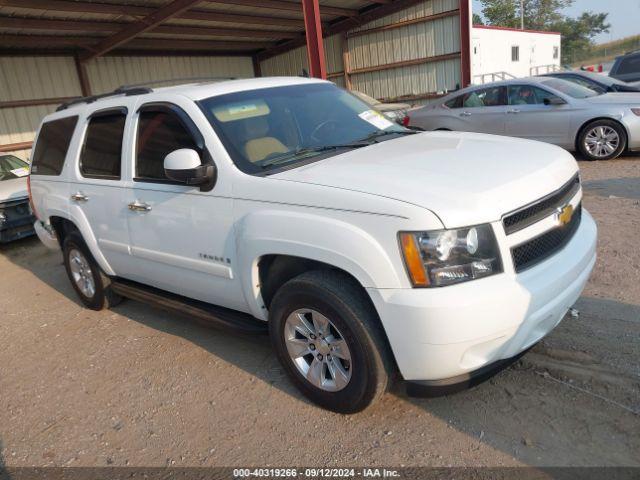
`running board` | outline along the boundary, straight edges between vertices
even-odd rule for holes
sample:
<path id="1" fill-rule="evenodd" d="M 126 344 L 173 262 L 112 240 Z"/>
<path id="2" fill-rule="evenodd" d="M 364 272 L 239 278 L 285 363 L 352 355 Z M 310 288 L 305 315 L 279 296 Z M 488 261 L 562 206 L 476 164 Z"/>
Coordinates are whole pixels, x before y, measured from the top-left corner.
<path id="1" fill-rule="evenodd" d="M 161 309 L 184 315 L 206 324 L 228 332 L 254 335 L 259 334 L 267 334 L 268 330 L 266 322 L 259 320 L 248 314 L 202 302 L 127 280 L 113 278 L 111 286 L 113 292 L 124 297 L 152 305 Z"/>

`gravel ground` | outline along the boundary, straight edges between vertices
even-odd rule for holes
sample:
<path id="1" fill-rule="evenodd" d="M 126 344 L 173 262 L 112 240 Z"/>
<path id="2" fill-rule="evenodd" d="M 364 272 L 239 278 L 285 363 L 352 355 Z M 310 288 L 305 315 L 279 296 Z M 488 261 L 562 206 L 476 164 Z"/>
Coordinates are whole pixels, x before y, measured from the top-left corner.
<path id="1" fill-rule="evenodd" d="M 453 396 L 429 400 L 407 398 L 399 387 L 371 409 L 357 415 L 343 416 L 320 410 L 301 397 L 285 377 L 266 339 L 227 335 L 130 300 L 110 311 L 94 312 L 80 307 L 66 277 L 59 252 L 49 252 L 33 238 L 0 247 L 0 463 L 9 466 L 327 466 L 480 466 L 551 465 L 640 466 L 640 254 L 637 237 L 640 232 L 640 157 L 627 157 L 617 161 L 597 163 L 581 162 L 587 208 L 593 213 L 600 227 L 599 260 L 594 274 L 578 306 L 582 313 L 579 319 L 567 318 L 547 339 L 515 365 L 483 385 Z"/>

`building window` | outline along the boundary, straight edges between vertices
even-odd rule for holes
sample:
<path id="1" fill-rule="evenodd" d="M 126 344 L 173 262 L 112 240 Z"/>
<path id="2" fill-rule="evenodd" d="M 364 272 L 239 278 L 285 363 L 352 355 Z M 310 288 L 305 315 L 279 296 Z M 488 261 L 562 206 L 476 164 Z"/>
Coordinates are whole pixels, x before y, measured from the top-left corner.
<path id="1" fill-rule="evenodd" d="M 553 59 L 558 59 L 559 57 L 559 48 L 558 46 L 554 46 L 553 49 Z"/>
<path id="2" fill-rule="evenodd" d="M 520 58 L 520 50 L 519 46 L 512 46 L 512 62 L 519 62 Z"/>

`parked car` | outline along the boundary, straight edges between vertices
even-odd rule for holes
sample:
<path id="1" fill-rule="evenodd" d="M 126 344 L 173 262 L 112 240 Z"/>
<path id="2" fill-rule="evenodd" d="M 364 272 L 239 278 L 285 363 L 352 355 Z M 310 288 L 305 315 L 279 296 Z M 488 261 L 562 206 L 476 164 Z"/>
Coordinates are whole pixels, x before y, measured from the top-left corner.
<path id="1" fill-rule="evenodd" d="M 640 81 L 640 51 L 633 52 L 617 57 L 609 73 L 611 77 L 627 82 L 636 82 Z"/>
<path id="2" fill-rule="evenodd" d="M 496 134 L 530 139 L 554 144 L 571 151 L 577 150 L 586 158 L 592 160 L 609 160 L 617 157 L 627 150 L 631 151 L 640 149 L 640 95 L 632 93 L 616 93 L 600 94 L 590 89 L 558 78 L 535 77 L 524 79 L 517 79 L 466 88 L 445 97 L 438 102 L 409 112 L 409 125 L 429 130 L 452 130 Z"/>
<path id="3" fill-rule="evenodd" d="M 351 93 L 355 95 L 374 109 L 384 114 L 398 124 L 403 124 L 405 118 L 409 109 L 411 108 L 411 104 L 401 103 L 384 103 L 361 92 L 352 90 Z"/>
<path id="4" fill-rule="evenodd" d="M 35 219 L 31 213 L 27 188 L 27 177 L 29 173 L 29 164 L 12 155 L 0 155 L 0 243 L 5 243 L 34 234 L 33 224 Z"/>
<path id="5" fill-rule="evenodd" d="M 399 371 L 412 395 L 442 394 L 473 385 L 522 354 L 552 330 L 579 297 L 594 265 L 597 231 L 593 219 L 582 207 L 582 191 L 576 162 L 569 153 L 547 144 L 498 137 L 446 132 L 417 133 L 396 124 L 329 82 L 300 78 L 261 78 L 158 89 L 123 89 L 110 96 L 79 101 L 45 117 L 37 136 L 31 172 L 31 191 L 37 218 L 36 231 L 47 247 L 61 248 L 69 280 L 83 304 L 95 311 L 116 304 L 123 296 L 152 303 L 236 331 L 259 333 L 268 329 L 276 354 L 293 383 L 313 402 L 344 414 L 361 410 L 379 398 Z"/>
<path id="6" fill-rule="evenodd" d="M 560 71 L 541 75 L 544 77 L 553 77 L 562 79 L 591 89 L 599 93 L 629 93 L 631 92 L 640 93 L 640 86 L 636 86 L 616 79 L 612 77 L 602 74 L 585 71 Z"/>

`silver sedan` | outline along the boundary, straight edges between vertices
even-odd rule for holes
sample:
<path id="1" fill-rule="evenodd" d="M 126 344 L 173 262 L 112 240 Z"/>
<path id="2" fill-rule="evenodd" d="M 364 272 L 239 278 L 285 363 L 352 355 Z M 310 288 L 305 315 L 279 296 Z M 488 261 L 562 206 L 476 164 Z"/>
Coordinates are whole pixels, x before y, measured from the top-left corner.
<path id="1" fill-rule="evenodd" d="M 615 158 L 627 151 L 640 150 L 640 94 L 634 93 L 603 94 L 561 79 L 545 77 L 532 77 L 470 87 L 453 93 L 432 104 L 409 111 L 409 125 L 427 130 L 446 130 L 476 132 L 525 138 L 555 144 L 570 151 L 579 151 L 585 158 L 593 160 L 606 160 Z"/>

